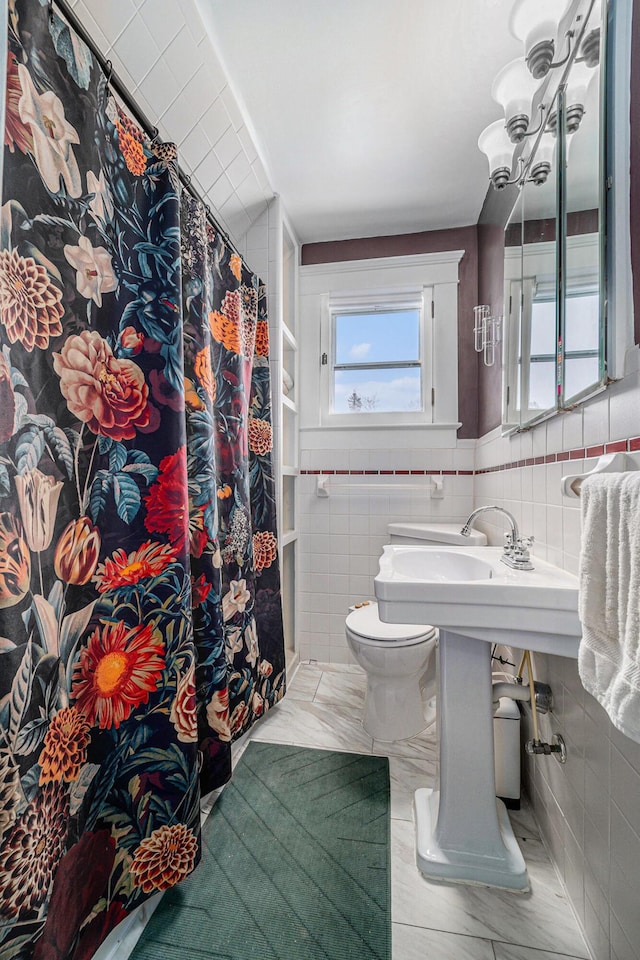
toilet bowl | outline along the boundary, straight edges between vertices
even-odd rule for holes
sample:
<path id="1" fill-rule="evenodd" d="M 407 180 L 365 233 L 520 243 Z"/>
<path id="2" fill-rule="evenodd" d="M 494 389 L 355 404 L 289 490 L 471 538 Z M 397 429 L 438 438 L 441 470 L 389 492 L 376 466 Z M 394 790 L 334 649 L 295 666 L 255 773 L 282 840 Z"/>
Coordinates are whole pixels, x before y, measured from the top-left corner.
<path id="1" fill-rule="evenodd" d="M 365 671 L 367 681 L 363 722 L 364 729 L 376 740 L 391 741 L 407 739 L 416 735 L 435 719 L 435 709 L 424 702 L 421 686 L 430 664 L 434 659 L 438 630 L 428 625 L 387 624 L 380 621 L 376 602 L 370 602 L 350 611 L 345 624 L 347 643 L 356 661 Z"/>
<path id="2" fill-rule="evenodd" d="M 367 682 L 363 723 L 364 728 L 374 739 L 388 741 L 408 739 L 423 731 L 436 717 L 435 679 L 436 675 L 435 654 L 438 633 L 435 627 L 426 625 L 384 623 L 379 619 L 377 604 L 373 601 L 350 609 L 345 626 L 347 643 L 357 663 L 365 670 Z M 481 546 L 487 543 L 485 535 L 474 529 L 466 539 L 460 534 L 461 523 L 396 522 L 388 525 L 389 540 L 393 543 L 468 545 Z"/>

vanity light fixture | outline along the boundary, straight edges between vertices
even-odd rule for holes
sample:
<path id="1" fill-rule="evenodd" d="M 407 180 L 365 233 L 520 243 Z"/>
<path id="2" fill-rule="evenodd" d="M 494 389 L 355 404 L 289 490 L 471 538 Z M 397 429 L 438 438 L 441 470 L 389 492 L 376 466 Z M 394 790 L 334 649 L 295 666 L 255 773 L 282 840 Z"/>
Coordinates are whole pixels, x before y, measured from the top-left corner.
<path id="1" fill-rule="evenodd" d="M 490 305 L 479 305 L 474 307 L 474 345 L 476 352 L 482 353 L 485 366 L 493 366 L 495 362 L 496 346 L 500 343 L 503 323 L 503 315 L 492 316 Z"/>
<path id="2" fill-rule="evenodd" d="M 524 44 L 526 63 L 533 78 L 539 80 L 546 76 L 551 68 L 561 66 L 568 61 L 571 51 L 571 43 L 572 31 L 567 35 L 568 43 L 568 50 L 564 58 L 555 62 L 556 48 L 556 37 L 559 24 L 568 6 L 568 0 L 517 0 L 512 12 L 509 24 L 512 34 Z"/>
<path id="3" fill-rule="evenodd" d="M 524 57 L 510 61 L 497 75 L 493 83 L 491 94 L 493 98 L 504 109 L 506 130 L 511 143 L 519 143 L 527 136 L 534 135 L 541 127 L 529 132 L 531 108 L 533 98 L 541 82 L 533 78 L 528 69 Z"/>
<path id="4" fill-rule="evenodd" d="M 562 60 L 554 61 L 558 27 L 569 6 L 570 0 L 516 0 L 509 24 L 513 34 L 524 42 L 526 57 L 513 60 L 501 69 L 493 82 L 490 95 L 504 110 L 505 119 L 495 121 L 483 130 L 478 139 L 478 146 L 489 160 L 489 173 L 494 189 L 501 190 L 513 184 L 520 186 L 527 182 L 540 186 L 546 182 L 551 172 L 554 148 L 553 139 L 557 134 L 556 96 L 561 85 L 565 93 L 565 135 L 569 138 L 578 130 L 584 114 L 588 87 L 600 58 L 600 24 L 602 16 L 602 0 L 591 0 L 587 14 L 575 16 L 580 47 L 572 50 L 572 39 L 576 34 L 574 29 L 567 31 L 568 49 Z M 569 62 L 573 53 L 574 58 L 570 74 L 568 66 L 548 103 L 539 102 L 541 118 L 535 129 L 530 129 L 532 106 L 543 80 L 552 68 L 561 67 Z M 538 136 L 533 155 L 530 149 L 526 155 L 521 146 L 526 137 Z M 598 25 L 587 34 L 585 29 L 594 24 Z"/>
<path id="5" fill-rule="evenodd" d="M 543 79 L 552 68 L 563 67 L 575 55 L 567 81 L 568 67 L 561 81 L 565 94 L 565 133 L 569 138 L 578 130 L 584 113 L 588 87 L 599 61 L 602 0 L 591 0 L 585 20 L 584 14 L 576 16 L 576 25 L 582 21 L 579 31 L 580 47 L 572 50 L 573 29 L 567 32 L 568 46 L 566 56 L 554 63 L 557 30 L 571 0 L 516 0 L 510 20 L 511 32 L 524 42 L 526 57 L 513 60 L 500 70 L 492 85 L 492 98 L 504 108 L 505 119 L 493 122 L 480 135 L 477 146 L 488 158 L 491 182 L 496 191 L 517 183 L 519 187 L 526 182 L 543 185 L 551 172 L 554 152 L 553 138 L 557 135 L 557 117 L 555 107 L 558 86 L 549 103 L 539 102 L 541 118 L 535 129 L 530 129 L 532 105 Z M 526 157 L 518 147 L 527 138 L 540 134 L 533 157 L 531 150 Z M 589 33 L 585 33 L 588 25 L 598 24 Z M 518 154 L 514 173 L 514 155 Z"/>

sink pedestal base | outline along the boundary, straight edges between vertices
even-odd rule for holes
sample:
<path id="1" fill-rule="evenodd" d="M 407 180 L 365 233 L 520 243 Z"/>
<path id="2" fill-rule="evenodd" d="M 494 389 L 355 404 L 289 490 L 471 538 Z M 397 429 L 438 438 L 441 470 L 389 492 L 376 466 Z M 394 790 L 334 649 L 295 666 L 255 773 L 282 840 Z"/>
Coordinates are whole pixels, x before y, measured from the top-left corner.
<path id="1" fill-rule="evenodd" d="M 415 801 L 418 867 L 427 878 L 457 882 L 472 882 L 524 892 L 529 886 L 525 862 L 514 835 L 503 802 L 496 800 L 493 747 L 493 725 L 490 644 L 440 629 L 439 655 L 440 739 L 439 790 L 420 789 L 416 792 Z"/>
<path id="2" fill-rule="evenodd" d="M 418 869 L 431 880 L 454 882 L 476 883 L 523 892 L 529 888 L 524 860 L 512 830 L 506 808 L 502 800 L 496 799 L 498 821 L 506 854 L 497 864 L 493 862 L 494 858 L 467 852 L 441 849 L 434 838 L 434 825 L 437 825 L 439 800 L 439 793 L 429 788 L 416 790 L 414 801 L 416 824 L 416 853 Z"/>

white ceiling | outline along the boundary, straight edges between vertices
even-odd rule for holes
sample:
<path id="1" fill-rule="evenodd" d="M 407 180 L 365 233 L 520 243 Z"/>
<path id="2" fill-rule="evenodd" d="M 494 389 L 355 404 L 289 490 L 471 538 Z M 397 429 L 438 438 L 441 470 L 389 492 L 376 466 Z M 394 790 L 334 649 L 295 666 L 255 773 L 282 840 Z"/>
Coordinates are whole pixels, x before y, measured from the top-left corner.
<path id="1" fill-rule="evenodd" d="M 477 147 L 478 134 L 502 113 L 490 97 L 491 82 L 502 65 L 523 52 L 506 24 L 514 0 L 244 0 L 200 0 L 199 6 L 237 98 L 249 116 L 257 148 L 301 242 L 403 233 L 475 224 L 488 186 L 487 162 Z"/>

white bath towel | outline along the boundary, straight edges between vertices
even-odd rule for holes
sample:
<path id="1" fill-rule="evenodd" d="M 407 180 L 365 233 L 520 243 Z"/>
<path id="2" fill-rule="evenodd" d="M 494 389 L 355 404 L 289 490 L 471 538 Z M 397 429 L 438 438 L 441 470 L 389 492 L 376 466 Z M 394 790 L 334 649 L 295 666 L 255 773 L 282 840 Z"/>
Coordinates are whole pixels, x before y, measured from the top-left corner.
<path id="1" fill-rule="evenodd" d="M 617 728 L 633 740 L 640 742 L 640 471 L 627 473 L 594 475 L 585 479 L 581 489 L 582 511 L 582 543 L 579 578 L 579 612 L 583 627 L 578 663 L 580 677 L 584 687 L 600 702 Z"/>

